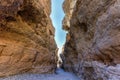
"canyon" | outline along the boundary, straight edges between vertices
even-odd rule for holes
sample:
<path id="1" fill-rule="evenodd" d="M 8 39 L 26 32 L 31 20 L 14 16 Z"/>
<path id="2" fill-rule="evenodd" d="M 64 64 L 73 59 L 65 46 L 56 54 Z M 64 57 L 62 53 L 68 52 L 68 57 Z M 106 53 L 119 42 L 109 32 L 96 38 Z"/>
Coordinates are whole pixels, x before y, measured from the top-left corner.
<path id="1" fill-rule="evenodd" d="M 62 23 L 63 25 L 63 29 L 68 32 L 66 37 L 66 41 L 63 47 L 62 54 L 60 54 L 62 61 L 61 68 L 68 72 L 71 72 L 78 76 L 80 80 L 120 80 L 120 0 L 65 0 L 63 4 L 63 8 L 65 13 L 65 16 Z M 50 17 L 51 9 L 51 0 L 0 0 L 0 77 L 4 77 L 17 74 L 29 73 L 36 74 L 44 74 L 48 73 L 52 74 L 56 72 L 57 64 L 58 57 L 57 56 L 58 49 L 55 40 L 54 41 L 55 31 Z M 63 75 L 59 77 L 65 77 Z M 4 80 L 9 80 L 8 78 Z M 40 79 L 35 79 L 38 80 Z"/>

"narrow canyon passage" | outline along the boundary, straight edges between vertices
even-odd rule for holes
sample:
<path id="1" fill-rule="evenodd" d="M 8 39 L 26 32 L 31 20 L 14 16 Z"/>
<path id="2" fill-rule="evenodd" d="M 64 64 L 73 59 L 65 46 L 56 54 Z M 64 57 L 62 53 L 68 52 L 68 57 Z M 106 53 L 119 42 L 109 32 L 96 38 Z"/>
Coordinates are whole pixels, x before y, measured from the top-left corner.
<path id="1" fill-rule="evenodd" d="M 63 9 L 63 4 L 64 0 L 51 0 L 52 5 L 51 9 L 52 7 L 51 15 L 50 16 L 52 20 L 53 25 L 55 28 L 55 38 L 54 38 L 56 42 L 58 49 L 57 55 L 58 57 L 57 66 L 59 66 L 59 63 L 63 62 L 62 61 L 60 55 L 62 52 L 63 47 L 66 41 L 66 35 L 67 31 L 63 30 L 62 25 L 63 27 L 63 23 L 62 22 L 65 16 Z"/>
<path id="2" fill-rule="evenodd" d="M 56 42 L 58 48 L 57 55 L 58 56 L 57 67 L 60 67 L 61 63 L 62 65 L 62 60 L 60 56 L 61 52 L 62 54 L 62 49 L 65 43 L 66 39 L 66 33 L 68 33 L 64 30 L 63 30 L 62 26 L 64 25 L 62 23 L 63 19 L 65 16 L 63 9 L 63 4 L 64 0 L 51 0 L 52 5 L 51 9 L 52 7 L 51 15 L 50 16 L 52 20 L 53 25 L 55 28 L 55 38 L 54 38 Z"/>
<path id="3" fill-rule="evenodd" d="M 120 80 L 120 0 L 0 0 L 0 80 Z M 56 66 L 62 62 L 61 68 Z"/>
<path id="4" fill-rule="evenodd" d="M 61 53 L 63 45 L 65 44 L 66 38 L 66 33 L 62 28 L 62 21 L 64 17 L 64 13 L 62 7 L 64 0 L 51 0 L 51 3 L 50 0 L 39 0 L 38 2 L 35 0 L 30 1 L 28 0 L 20 0 L 22 1 L 16 0 L 12 0 L 14 1 L 8 0 L 4 0 L 0 1 L 0 9 L 1 11 L 0 16 L 0 20 L 7 22 L 4 25 L 2 21 L 0 24 L 5 26 L 7 28 L 5 29 L 1 27 L 3 26 L 0 27 L 0 31 L 3 35 L 2 37 L 0 34 L 0 52 L 2 52 L 0 56 L 0 76 L 2 76 L 0 80 L 79 80 L 79 78 L 74 74 L 69 72 L 65 72 L 64 70 L 60 68 L 56 68 L 59 63 L 60 58 L 58 53 Z M 5 62 L 5 59 L 9 58 L 10 56 L 10 62 Z M 8 13 L 7 10 L 11 12 L 13 8 L 13 13 L 15 10 L 15 14 L 11 13 Z M 12 54 L 6 56 L 3 54 L 7 54 L 10 53 Z M 8 68 L 6 70 L 4 69 L 7 65 Z M 55 51 L 58 46 L 58 50 L 57 52 Z M 1 45 L 5 45 L 5 47 L 1 47 Z M 59 56 L 56 59 L 55 56 Z M 55 29 L 53 27 L 54 25 Z M 52 23 L 51 21 L 52 18 Z M 55 43 L 56 40 L 56 45 Z M 19 51 L 20 51 L 22 52 L 18 52 Z M 56 46 L 57 43 L 57 47 Z"/>

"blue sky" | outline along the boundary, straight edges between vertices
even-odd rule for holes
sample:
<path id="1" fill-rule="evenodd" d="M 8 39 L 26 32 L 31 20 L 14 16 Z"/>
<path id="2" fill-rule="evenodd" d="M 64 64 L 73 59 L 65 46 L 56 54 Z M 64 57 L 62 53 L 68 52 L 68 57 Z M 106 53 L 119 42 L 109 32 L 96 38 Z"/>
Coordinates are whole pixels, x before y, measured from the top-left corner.
<path id="1" fill-rule="evenodd" d="M 58 48 L 61 48 L 65 42 L 66 37 L 66 33 L 63 29 L 62 31 L 62 21 L 64 17 L 64 13 L 62 7 L 62 3 L 63 5 L 64 0 L 51 0 L 52 2 L 52 9 L 51 18 L 56 31 L 55 32 L 55 38 Z"/>

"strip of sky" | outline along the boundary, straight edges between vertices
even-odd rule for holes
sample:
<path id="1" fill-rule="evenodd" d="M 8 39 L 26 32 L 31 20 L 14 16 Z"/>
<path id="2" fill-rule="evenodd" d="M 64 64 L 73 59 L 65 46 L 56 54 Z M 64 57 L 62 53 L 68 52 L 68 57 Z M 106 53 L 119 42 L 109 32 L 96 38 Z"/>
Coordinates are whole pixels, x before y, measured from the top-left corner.
<path id="1" fill-rule="evenodd" d="M 57 44 L 58 48 L 61 48 L 65 42 L 66 38 L 66 33 L 63 29 L 62 31 L 62 21 L 64 17 L 64 13 L 63 10 L 62 5 L 64 1 L 65 0 L 51 0 L 52 2 L 52 9 L 51 16 L 50 16 L 52 20 L 53 24 L 53 26 L 54 26 L 56 31 L 55 32 L 55 40 Z"/>

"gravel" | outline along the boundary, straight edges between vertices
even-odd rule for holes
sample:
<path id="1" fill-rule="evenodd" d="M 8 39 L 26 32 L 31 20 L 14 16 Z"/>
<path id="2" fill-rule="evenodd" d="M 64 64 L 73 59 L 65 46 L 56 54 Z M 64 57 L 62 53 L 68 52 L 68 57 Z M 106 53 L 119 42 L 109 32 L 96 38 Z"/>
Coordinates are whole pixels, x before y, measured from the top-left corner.
<path id="1" fill-rule="evenodd" d="M 24 74 L 12 76 L 4 78 L 0 78 L 0 80 L 80 80 L 77 76 L 72 73 L 66 72 L 61 69 L 57 69 L 56 72 L 56 74 Z"/>

